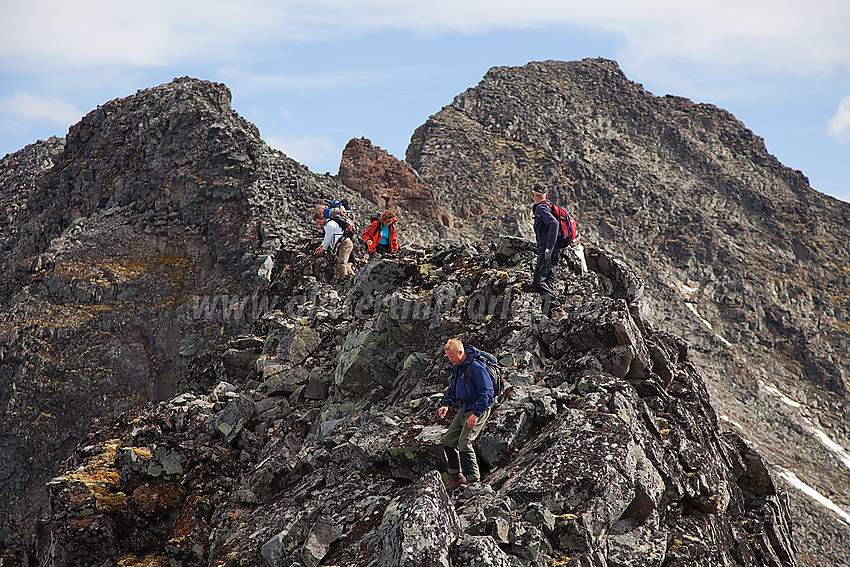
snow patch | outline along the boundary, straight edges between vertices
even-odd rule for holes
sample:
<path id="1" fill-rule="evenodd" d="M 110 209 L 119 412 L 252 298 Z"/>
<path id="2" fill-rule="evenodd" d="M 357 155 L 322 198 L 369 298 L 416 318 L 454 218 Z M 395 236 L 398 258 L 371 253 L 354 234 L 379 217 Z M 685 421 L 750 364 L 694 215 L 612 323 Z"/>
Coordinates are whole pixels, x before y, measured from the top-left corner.
<path id="1" fill-rule="evenodd" d="M 772 385 L 759 380 L 759 384 L 762 389 L 772 394 L 778 398 L 784 403 L 789 406 L 794 408 L 798 408 L 803 407 L 801 403 L 797 402 L 783 394 L 779 389 Z"/>
<path id="2" fill-rule="evenodd" d="M 695 305 L 695 304 L 689 302 L 685 302 L 685 306 L 706 326 L 709 330 L 713 330 L 712 325 L 700 315 Z"/>
<path id="3" fill-rule="evenodd" d="M 689 297 L 698 291 L 698 287 L 691 287 L 676 279 L 673 279 L 672 284 L 669 286 L 671 287 L 685 297 Z"/>
<path id="4" fill-rule="evenodd" d="M 695 304 L 689 302 L 685 302 L 685 306 L 710 330 L 713 331 L 713 326 L 705 319 L 700 315 L 697 309 Z M 721 335 L 717 333 L 714 333 L 714 337 L 721 341 L 725 346 L 732 348 L 733 346 L 730 342 Z M 677 284 L 693 291 L 697 290 L 693 288 L 688 288 L 679 282 L 676 282 Z"/>
<path id="5" fill-rule="evenodd" d="M 800 416 L 806 427 L 817 439 L 824 447 L 836 454 L 845 466 L 850 470 L 850 452 L 839 444 L 832 440 L 824 431 L 819 428 L 808 418 L 804 416 Z M 759 380 L 760 387 L 765 391 L 775 396 L 787 405 L 793 408 L 802 408 L 802 404 L 791 399 L 774 386 Z"/>
<path id="6" fill-rule="evenodd" d="M 720 418 L 722 421 L 726 422 L 740 430 L 740 431 L 745 432 L 745 430 L 743 426 L 738 422 L 724 415 L 721 415 Z"/>
<path id="7" fill-rule="evenodd" d="M 850 470 L 850 453 L 839 444 L 832 440 L 824 431 L 817 427 L 807 418 L 803 418 L 806 423 L 808 428 L 815 436 L 824 447 L 836 454 L 845 466 Z"/>
<path id="8" fill-rule="evenodd" d="M 818 491 L 801 480 L 792 472 L 780 467 L 780 476 L 796 488 L 826 508 L 838 515 L 844 523 L 850 526 L 850 515 L 824 495 L 820 494 Z"/>
<path id="9" fill-rule="evenodd" d="M 845 523 L 850 527 L 850 515 L 826 497 L 821 494 L 815 489 L 798 478 L 794 473 L 780 467 L 781 477 L 810 497 L 828 509 L 838 514 Z M 825 448 L 836 454 L 846 468 L 850 469 L 850 452 L 839 444 L 832 440 L 828 435 L 805 416 L 801 414 L 800 418 L 806 427 Z M 787 405 L 793 408 L 800 408 L 804 405 L 793 400 L 781 392 L 777 387 L 759 380 L 759 384 L 763 391 L 770 393 Z"/>

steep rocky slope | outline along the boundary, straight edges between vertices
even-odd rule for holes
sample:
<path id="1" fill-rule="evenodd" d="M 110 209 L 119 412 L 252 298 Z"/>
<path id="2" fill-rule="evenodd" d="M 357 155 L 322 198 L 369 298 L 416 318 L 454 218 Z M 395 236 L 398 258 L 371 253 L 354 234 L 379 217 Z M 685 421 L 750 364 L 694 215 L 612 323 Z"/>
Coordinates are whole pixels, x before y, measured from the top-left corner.
<path id="1" fill-rule="evenodd" d="M 230 93 L 224 85 L 180 78 L 174 82 L 102 105 L 72 128 L 66 139 L 40 142 L 0 161 L 0 210 L 4 211 L 0 236 L 0 364 L 0 540 L 14 539 L 28 531 L 45 498 L 42 487 L 85 434 L 92 418 L 173 395 L 191 360 L 211 352 L 215 345 L 246 329 L 268 306 L 258 302 L 258 291 L 269 284 L 273 257 L 285 241 L 315 231 L 305 219 L 315 202 L 343 193 L 367 207 L 369 203 L 326 176 L 317 176 L 262 142 L 256 129 L 230 109 Z"/>
<path id="2" fill-rule="evenodd" d="M 404 252 L 397 258 L 372 261 L 350 284 L 333 288 L 315 277 L 317 259 L 286 250 L 277 257 L 274 290 L 283 306 L 258 321 L 253 334 L 234 339 L 200 373 L 214 376 L 218 384 L 211 390 L 188 391 L 149 410 L 100 423 L 77 451 L 68 472 L 50 482 L 52 516 L 42 524 L 37 556 L 40 564 L 56 566 L 90 564 L 152 565 L 361 566 L 491 565 L 495 566 L 796 565 L 787 509 L 762 459 L 734 433 L 721 435 L 702 380 L 690 361 L 687 344 L 671 335 L 652 331 L 639 316 L 643 282 L 629 267 L 598 249 L 588 249 L 589 273 L 582 275 L 578 262 L 563 268 L 570 316 L 557 324 L 535 312 L 536 294 L 527 293 L 532 245 L 517 239 L 502 239 L 497 250 L 457 248 Z M 442 345 L 453 336 L 493 351 L 508 367 L 512 386 L 478 442 L 487 486 L 447 495 L 440 473 L 439 438 L 447 423 L 435 417 L 449 375 Z"/>
<path id="3" fill-rule="evenodd" d="M 843 551 L 850 535 L 850 484 L 847 379 L 850 374 L 850 321 L 848 315 L 850 272 L 850 205 L 812 191 L 802 173 L 788 169 L 767 152 L 764 142 L 724 110 L 672 96 L 656 97 L 625 78 L 615 63 L 601 59 L 572 62 L 539 62 L 516 68 L 492 68 L 478 85 L 461 94 L 415 132 L 406 157 L 445 208 L 454 215 L 454 226 L 490 239 L 501 233 L 530 235 L 529 188 L 538 181 L 549 185 L 551 199 L 572 209 L 579 219 L 583 240 L 624 256 L 646 277 L 648 321 L 684 337 L 694 346 L 694 363 L 705 374 L 712 400 L 724 420 L 763 452 L 783 481 L 793 485 L 795 518 L 802 528 L 801 561 L 805 564 L 850 565 Z"/>

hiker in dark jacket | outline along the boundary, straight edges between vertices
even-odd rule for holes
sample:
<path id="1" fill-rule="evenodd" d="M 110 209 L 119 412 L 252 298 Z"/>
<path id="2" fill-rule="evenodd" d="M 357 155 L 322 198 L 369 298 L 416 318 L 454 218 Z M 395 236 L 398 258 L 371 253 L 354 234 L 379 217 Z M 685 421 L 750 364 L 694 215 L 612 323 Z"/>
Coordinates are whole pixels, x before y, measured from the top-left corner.
<path id="1" fill-rule="evenodd" d="M 559 222 L 552 212 L 551 205 L 547 199 L 547 189 L 540 183 L 536 183 L 532 191 L 533 204 L 534 229 L 537 245 L 537 259 L 534 271 L 532 285 L 533 289 L 540 294 L 543 315 L 557 321 L 563 317 L 564 313 L 555 296 L 554 289 L 556 278 L 556 267 L 560 258 L 561 249 L 555 248 L 556 241 L 561 228 Z"/>
<path id="2" fill-rule="evenodd" d="M 472 346 L 465 346 L 459 339 L 450 339 L 445 346 L 446 355 L 452 365 L 452 375 L 449 387 L 437 412 L 439 418 L 445 418 L 450 406 L 456 403 L 461 404 L 443 439 L 443 448 L 446 457 L 450 481 L 445 488 L 449 491 L 478 481 L 480 477 L 479 470 L 473 446 L 492 410 L 494 395 L 494 388 L 484 361 L 478 358 L 480 351 Z"/>

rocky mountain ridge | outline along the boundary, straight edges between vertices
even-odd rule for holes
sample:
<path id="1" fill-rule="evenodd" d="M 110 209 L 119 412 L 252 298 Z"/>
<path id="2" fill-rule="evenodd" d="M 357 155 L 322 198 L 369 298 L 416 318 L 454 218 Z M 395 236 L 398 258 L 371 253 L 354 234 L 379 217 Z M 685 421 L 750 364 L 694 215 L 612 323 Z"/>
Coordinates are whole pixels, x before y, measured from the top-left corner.
<path id="1" fill-rule="evenodd" d="M 413 135 L 406 160 L 455 218 L 454 227 L 486 237 L 506 233 L 531 237 L 528 190 L 536 181 L 548 185 L 552 201 L 569 207 L 578 218 L 582 239 L 626 258 L 646 279 L 647 319 L 691 343 L 694 363 L 704 373 L 713 402 L 727 426 L 736 430 L 762 452 L 791 490 L 795 522 L 801 525 L 801 557 L 815 565 L 847 565 L 838 541 L 850 537 L 850 473 L 845 456 L 850 443 L 846 381 L 850 373 L 850 322 L 848 318 L 850 274 L 850 205 L 813 191 L 802 173 L 783 166 L 765 149 L 764 142 L 726 111 L 673 96 L 657 97 L 627 79 L 613 61 L 591 59 L 574 62 L 534 62 L 522 67 L 490 69 L 482 81 L 430 118 Z"/>
<path id="2" fill-rule="evenodd" d="M 185 377 L 190 362 L 241 331 L 269 307 L 259 302 L 259 290 L 269 284 L 274 256 L 285 241 L 312 233 L 300 212 L 345 191 L 355 203 L 364 200 L 325 176 L 314 176 L 303 166 L 266 146 L 255 127 L 230 109 L 230 93 L 224 85 L 179 78 L 172 83 L 104 104 L 72 128 L 65 140 L 42 141 L 0 161 L 0 208 L 5 211 L 0 253 L 2 313 L 0 320 L 0 442 L 4 457 L 0 466 L 0 539 L 14 540 L 28 532 L 45 501 L 43 487 L 84 435 L 93 418 L 171 396 Z"/>
<path id="3" fill-rule="evenodd" d="M 363 220 L 389 202 L 401 208 L 400 240 L 421 247 L 444 241 L 467 243 L 473 250 L 506 234 L 530 237 L 527 190 L 536 180 L 549 184 L 554 201 L 569 205 L 579 218 L 584 244 L 600 258 L 626 257 L 645 278 L 643 301 L 627 294 L 632 320 L 643 322 L 644 341 L 663 330 L 691 342 L 687 360 L 702 374 L 728 435 L 739 435 L 765 457 L 773 476 L 757 492 L 788 492 L 799 565 L 842 565 L 847 526 L 840 513 L 848 508 L 846 470 L 835 447 L 847 447 L 846 360 L 846 233 L 847 207 L 811 191 L 802 175 L 780 166 L 753 134 L 722 110 L 673 97 L 656 98 L 625 78 L 613 62 L 589 60 L 574 63 L 546 62 L 491 70 L 480 85 L 462 94 L 415 132 L 404 164 L 364 140 L 351 140 L 337 178 L 317 175 L 264 145 L 256 129 L 231 110 L 224 86 L 186 78 L 109 103 L 91 113 L 63 139 L 39 143 L 0 161 L 0 201 L 5 209 L 0 347 L 3 418 L 0 439 L 9 458 L 0 465 L 0 501 L 9 503 L 0 530 L 6 549 L 19 549 L 46 498 L 41 488 L 85 435 L 87 422 L 134 406 L 189 390 L 199 400 L 191 411 L 208 420 L 221 399 L 242 399 L 242 416 L 250 414 L 244 396 L 291 397 L 295 391 L 259 392 L 247 375 L 267 369 L 242 365 L 229 396 L 205 390 L 257 352 L 270 338 L 253 325 L 296 296 L 324 304 L 340 294 L 323 287 L 326 268 L 278 252 L 305 253 L 309 244 L 291 244 L 315 231 L 303 212 L 332 196 L 347 196 Z M 137 548 L 160 562 L 165 527 L 188 504 L 186 486 L 172 478 L 143 476 L 145 489 L 169 490 L 171 506 L 163 512 L 140 513 L 145 497 L 125 493 L 131 484 L 109 484 L 107 502 L 127 496 L 131 509 L 98 510 L 96 531 L 110 540 L 116 553 Z M 778 502 L 769 521 L 744 522 L 752 531 L 729 532 L 727 510 L 712 520 L 726 536 L 710 537 L 705 557 L 730 557 L 739 564 L 794 561 L 785 514 Z M 713 419 L 701 410 L 702 443 L 733 493 L 743 491 L 731 513 L 754 509 L 734 455 L 756 454 L 729 440 L 716 443 Z M 588 541 L 574 549 L 543 529 L 547 544 L 566 559 L 601 561 L 609 541 L 588 526 Z M 72 468 L 134 440 L 94 430 L 70 464 Z M 335 387 L 296 372 L 296 404 Z M 87 507 L 51 518 L 61 541 L 68 523 L 95 521 Z M 129 543 L 121 522 L 131 518 L 153 518 L 156 526 Z M 295 418 L 298 440 L 323 421 L 309 409 Z M 496 542 L 515 560 L 536 561 L 515 552 L 505 517 Z M 605 296 L 610 289 L 580 280 L 562 291 L 572 297 L 576 287 Z M 765 525 L 779 526 L 778 543 L 756 544 Z M 631 356 L 622 348 L 606 358 L 606 374 Z M 685 493 L 666 471 L 664 498 Z M 226 351 L 219 352 L 234 336 L 251 332 L 255 337 Z M 55 482 L 54 502 L 65 505 L 67 481 Z M 571 355 L 557 369 L 572 384 Z M 664 529 L 690 534 L 673 515 Z M 304 362 L 311 351 L 303 335 L 296 342 Z M 386 470 L 389 457 L 371 454 L 372 465 Z M 552 393 L 559 415 L 572 403 Z M 405 300 L 428 293 L 419 280 Z M 291 295 L 306 277 L 313 291 Z M 397 359 L 379 368 L 381 374 L 399 370 Z M 649 499 L 659 514 L 669 512 L 660 501 Z M 75 489 L 92 484 L 71 475 Z M 223 477 L 233 480 L 246 473 L 235 469 Z M 475 333 L 464 319 L 457 332 Z M 810 499 L 820 493 L 832 509 Z M 432 277 L 443 278 L 445 269 L 437 265 Z M 542 538 L 537 549 L 552 557 Z M 210 509 L 196 512 L 208 522 Z"/>
<path id="4" fill-rule="evenodd" d="M 283 252 L 277 257 L 275 288 L 285 306 L 256 322 L 256 334 L 233 339 L 200 374 L 219 380 L 212 390 L 186 392 L 151 409 L 94 428 L 65 474 L 50 481 L 51 517 L 43 522 L 36 559 L 45 566 L 90 564 L 311 566 L 422 565 L 795 565 L 792 532 L 785 503 L 762 460 L 735 434 L 721 434 L 702 381 L 688 360 L 688 345 L 633 318 L 641 299 L 642 281 L 629 267 L 598 249 L 588 249 L 586 275 L 577 260 L 566 269 L 568 317 L 557 324 L 535 312 L 536 294 L 527 292 L 533 244 L 505 237 L 493 250 L 462 248 L 403 251 L 398 257 L 369 262 L 349 286 L 333 288 L 311 276 L 316 262 L 303 252 Z M 446 426 L 435 415 L 448 380 L 442 345 L 453 336 L 493 351 L 508 368 L 511 387 L 478 442 L 487 485 L 448 496 L 444 488 L 439 439 Z"/>

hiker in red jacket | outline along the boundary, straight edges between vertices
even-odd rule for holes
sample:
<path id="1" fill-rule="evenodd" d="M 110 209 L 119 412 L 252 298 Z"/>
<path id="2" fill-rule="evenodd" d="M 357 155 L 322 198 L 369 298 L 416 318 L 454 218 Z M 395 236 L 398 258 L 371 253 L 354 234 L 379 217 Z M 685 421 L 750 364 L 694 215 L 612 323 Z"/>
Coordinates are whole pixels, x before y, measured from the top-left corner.
<path id="1" fill-rule="evenodd" d="M 366 242 L 370 259 L 374 253 L 383 254 L 390 253 L 398 250 L 395 224 L 397 221 L 394 211 L 389 209 L 382 212 L 377 220 L 374 220 L 364 232 L 362 236 Z"/>

